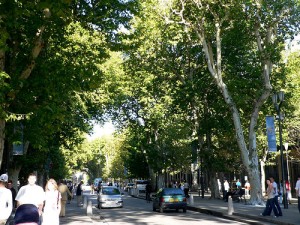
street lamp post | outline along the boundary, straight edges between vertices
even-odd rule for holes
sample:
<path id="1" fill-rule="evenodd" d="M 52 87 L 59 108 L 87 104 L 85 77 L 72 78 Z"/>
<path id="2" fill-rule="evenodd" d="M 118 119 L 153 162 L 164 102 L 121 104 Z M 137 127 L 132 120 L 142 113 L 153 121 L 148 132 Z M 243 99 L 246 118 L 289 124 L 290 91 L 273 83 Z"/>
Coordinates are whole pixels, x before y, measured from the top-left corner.
<path id="1" fill-rule="evenodd" d="M 290 178 L 289 169 L 289 165 L 288 156 L 289 158 L 288 153 L 288 144 L 287 141 L 284 145 L 286 153 L 286 157 L 287 167 L 287 177 L 289 184 L 290 182 Z"/>
<path id="2" fill-rule="evenodd" d="M 282 181 L 283 193 L 282 193 L 284 208 L 287 209 L 288 207 L 286 196 L 285 177 L 284 163 L 283 154 L 283 150 L 282 131 L 282 126 L 281 121 L 283 118 L 283 116 L 281 114 L 281 107 L 284 100 L 284 92 L 282 91 L 279 92 L 274 94 L 272 98 L 273 103 L 277 113 L 277 115 L 279 126 L 279 131 L 280 147 L 281 165 Z"/>

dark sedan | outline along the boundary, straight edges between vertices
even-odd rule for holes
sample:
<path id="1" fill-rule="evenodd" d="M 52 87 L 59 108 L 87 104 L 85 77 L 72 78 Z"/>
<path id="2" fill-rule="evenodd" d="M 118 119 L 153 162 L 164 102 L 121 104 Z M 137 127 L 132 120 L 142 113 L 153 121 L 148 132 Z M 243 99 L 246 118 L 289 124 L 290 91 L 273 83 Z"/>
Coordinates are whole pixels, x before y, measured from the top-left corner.
<path id="1" fill-rule="evenodd" d="M 187 204 L 187 200 L 182 190 L 178 188 L 161 188 L 156 194 L 152 196 L 153 198 L 153 211 L 156 211 L 158 208 L 160 212 L 164 212 L 165 209 L 175 209 L 177 212 L 180 208 L 181 209 L 185 212 L 186 212 Z"/>

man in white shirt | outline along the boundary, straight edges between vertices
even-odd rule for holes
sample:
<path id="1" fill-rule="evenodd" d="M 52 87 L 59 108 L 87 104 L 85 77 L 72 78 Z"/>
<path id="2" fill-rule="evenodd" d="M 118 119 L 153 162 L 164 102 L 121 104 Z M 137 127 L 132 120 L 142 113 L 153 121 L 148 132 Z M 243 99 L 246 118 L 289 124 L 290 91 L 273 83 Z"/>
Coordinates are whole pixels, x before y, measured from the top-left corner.
<path id="1" fill-rule="evenodd" d="M 10 190 L 5 187 L 6 184 L 8 180 L 8 176 L 6 174 L 2 174 L 0 177 L 0 225 L 5 225 L 7 220 L 9 217 L 12 211 L 13 206 L 12 201 L 12 194 Z"/>
<path id="2" fill-rule="evenodd" d="M 296 183 L 295 190 L 296 188 L 296 195 L 298 199 L 298 209 L 300 214 L 300 176 L 299 174 L 298 179 Z"/>
<path id="3" fill-rule="evenodd" d="M 270 180 L 271 182 L 273 187 L 275 198 L 274 196 L 274 201 L 275 207 L 276 207 L 280 217 L 281 215 L 282 217 L 282 211 L 280 205 L 279 206 L 278 196 L 279 192 L 278 194 L 278 186 L 273 177 L 271 175 Z"/>
<path id="4" fill-rule="evenodd" d="M 224 185 L 223 200 L 225 200 L 226 202 L 226 197 L 228 190 L 229 192 L 230 186 L 227 180 L 225 178 L 224 184 L 222 185 Z"/>
<path id="5" fill-rule="evenodd" d="M 31 204 L 35 205 L 38 209 L 39 210 L 39 214 L 41 215 L 44 203 L 45 197 L 45 193 L 42 187 L 39 186 L 35 184 L 37 179 L 36 175 L 32 173 L 30 173 L 28 179 L 28 184 L 24 186 L 21 187 L 15 199 L 17 202 L 17 206 L 19 206 L 23 204 Z"/>

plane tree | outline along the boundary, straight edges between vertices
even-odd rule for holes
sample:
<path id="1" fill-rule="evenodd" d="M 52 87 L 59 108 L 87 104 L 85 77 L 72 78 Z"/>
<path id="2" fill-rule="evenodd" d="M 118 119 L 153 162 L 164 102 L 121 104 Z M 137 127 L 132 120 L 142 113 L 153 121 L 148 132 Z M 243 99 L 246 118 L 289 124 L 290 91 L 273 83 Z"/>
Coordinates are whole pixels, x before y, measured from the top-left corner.
<path id="1" fill-rule="evenodd" d="M 251 201 L 254 203 L 262 203 L 262 197 L 259 172 L 258 167 L 258 159 L 255 136 L 259 114 L 263 104 L 267 101 L 272 89 L 271 81 L 275 65 L 277 65 L 280 58 L 280 54 L 285 38 L 290 35 L 293 36 L 296 30 L 295 23 L 299 15 L 299 2 L 290 1 L 189 1 L 168 1 L 163 3 L 165 8 L 162 14 L 167 23 L 179 23 L 184 25 L 187 32 L 193 37 L 197 39 L 205 55 L 206 63 L 209 71 L 231 112 L 236 135 L 237 143 L 239 147 L 243 163 L 248 174 L 252 187 Z M 249 62 L 253 67 L 253 72 L 249 71 L 248 73 L 242 70 L 238 73 L 233 74 L 230 70 L 230 66 L 226 63 L 226 52 L 231 50 L 229 41 L 237 41 L 242 39 L 243 43 L 239 49 L 241 53 L 236 56 L 236 60 L 244 57 L 253 58 Z M 246 79 L 248 83 L 244 89 L 248 96 L 252 96 L 252 101 L 247 105 L 251 105 L 251 113 L 244 115 L 240 112 L 244 109 L 239 103 L 236 96 L 241 95 L 241 90 L 238 84 L 238 80 Z M 236 84 L 228 85 L 228 76 L 235 76 Z M 243 124 L 243 117 L 247 117 L 248 125 Z M 235 39 L 228 39 L 233 33 L 237 34 Z"/>
<path id="2" fill-rule="evenodd" d="M 125 28 L 128 20 L 132 17 L 135 6 L 135 1 L 108 1 L 99 3 L 87 1 L 54 1 L 33 2 L 21 1 L 1 1 L 0 6 L 1 10 L 0 21 L 1 36 L 0 43 L 1 86 L 0 109 L 0 166 L 3 160 L 4 140 L 9 147 L 13 142 L 20 141 L 18 135 L 13 135 L 15 128 L 19 126 L 20 120 L 26 130 L 24 138 L 25 148 L 30 142 L 35 150 L 50 151 L 49 145 L 54 141 L 69 147 L 71 142 L 78 143 L 81 139 L 81 132 L 89 132 L 91 128 L 89 122 L 92 118 L 101 119 L 103 113 L 99 96 L 99 88 L 104 81 L 102 75 L 100 64 L 104 62 L 108 56 L 108 48 L 119 47 L 118 35 L 116 31 L 122 23 Z M 11 152 L 11 147 L 7 148 Z"/>

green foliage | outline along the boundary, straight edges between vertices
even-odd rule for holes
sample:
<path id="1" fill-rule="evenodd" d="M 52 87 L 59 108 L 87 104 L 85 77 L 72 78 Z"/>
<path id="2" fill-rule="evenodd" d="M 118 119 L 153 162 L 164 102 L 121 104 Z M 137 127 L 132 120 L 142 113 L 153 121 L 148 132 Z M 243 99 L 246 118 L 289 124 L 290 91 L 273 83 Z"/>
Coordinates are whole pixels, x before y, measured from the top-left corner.
<path id="1" fill-rule="evenodd" d="M 5 118 L 7 113 L 10 112 L 10 119 L 18 118 L 15 115 L 33 115 L 24 122 L 25 130 L 25 140 L 29 142 L 34 149 L 47 152 L 52 151 L 47 147 L 55 140 L 61 147 L 70 148 L 82 141 L 81 132 L 90 132 L 91 126 L 89 121 L 94 118 L 101 119 L 103 114 L 102 105 L 106 100 L 105 96 L 98 96 L 102 91 L 101 86 L 105 81 L 103 75 L 101 65 L 109 55 L 108 50 L 113 42 L 117 41 L 116 29 L 123 23 L 125 24 L 133 15 L 130 10 L 136 8 L 135 1 L 103 2 L 99 4 L 86 4 L 86 1 L 50 1 L 36 2 L 20 0 L 16 1 L 2 1 L 0 5 L 0 21 L 1 37 L 0 50 L 6 57 L 1 59 L 1 65 L 6 65 L 1 75 L 1 94 L 0 98 L 1 118 Z M 6 130 L 13 130 L 13 123 L 8 122 Z M 14 138 L 7 135 L 8 141 Z"/>
<path id="2" fill-rule="evenodd" d="M 286 117 L 287 121 L 286 129 L 288 133 L 288 138 L 286 139 L 290 146 L 294 146 L 292 148 L 298 150 L 293 152 L 296 154 L 292 157 L 299 159 L 299 153 L 298 153 L 300 145 L 299 133 L 300 131 L 300 121 L 299 123 L 300 113 L 300 74 L 299 72 L 300 62 L 299 58 L 300 54 L 300 50 L 293 52 L 288 56 L 287 61 L 286 75 L 285 86 L 285 90 L 287 98 L 283 106 L 288 109 L 286 113 Z"/>

